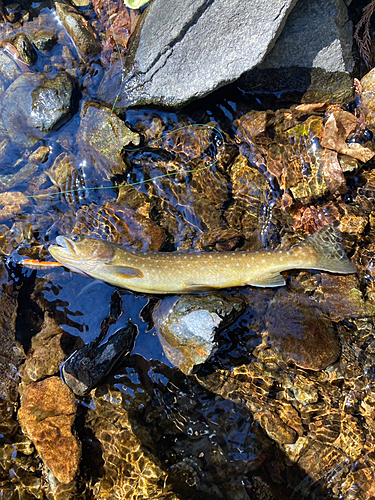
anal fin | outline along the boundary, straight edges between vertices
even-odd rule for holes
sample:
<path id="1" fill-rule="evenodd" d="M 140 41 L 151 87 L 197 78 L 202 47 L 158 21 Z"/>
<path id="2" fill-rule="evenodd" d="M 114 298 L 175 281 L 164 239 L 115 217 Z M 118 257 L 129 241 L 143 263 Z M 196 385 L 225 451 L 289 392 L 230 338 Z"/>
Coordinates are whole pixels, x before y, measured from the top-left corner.
<path id="1" fill-rule="evenodd" d="M 274 287 L 283 286 L 286 284 L 285 280 L 281 274 L 277 272 L 278 273 L 266 274 L 261 278 L 247 283 L 247 285 L 249 285 L 259 287 Z"/>

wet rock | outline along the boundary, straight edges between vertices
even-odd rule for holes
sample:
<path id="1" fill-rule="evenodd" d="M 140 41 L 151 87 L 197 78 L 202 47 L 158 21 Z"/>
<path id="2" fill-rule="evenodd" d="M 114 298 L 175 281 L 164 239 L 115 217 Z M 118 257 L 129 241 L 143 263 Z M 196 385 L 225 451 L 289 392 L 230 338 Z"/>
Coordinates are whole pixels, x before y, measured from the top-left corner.
<path id="1" fill-rule="evenodd" d="M 50 79 L 46 79 L 41 85 L 37 87 L 31 92 L 32 100 L 32 118 L 31 122 L 32 126 L 42 131 L 47 133 L 55 129 L 69 119 L 77 110 L 78 99 L 76 83 L 74 79 L 66 72 L 61 72 L 55 77 Z"/>
<path id="2" fill-rule="evenodd" d="M 14 418 L 14 414 L 17 402 L 17 396 L 19 380 L 18 368 L 24 359 L 24 353 L 22 348 L 16 343 L 15 336 L 15 328 L 17 313 L 17 292 L 12 284 L 8 283 L 8 276 L 4 264 L 0 263 L 0 289 L 1 293 L 0 300 L 0 433 L 7 438 L 11 437 L 17 429 L 17 423 Z"/>
<path id="3" fill-rule="evenodd" d="M 22 72 L 18 66 L 13 58 L 11 58 L 5 50 L 0 50 L 0 71 L 1 77 L 0 86 L 1 84 L 0 90 L 4 91 L 6 87 L 20 76 Z"/>
<path id="4" fill-rule="evenodd" d="M 367 124 L 373 127 L 375 126 L 375 69 L 370 70 L 361 80 L 362 91 L 360 95 L 362 103 L 366 116 L 366 120 Z"/>
<path id="5" fill-rule="evenodd" d="M 83 342 L 81 338 L 70 335 L 61 328 L 52 317 L 46 314 L 41 331 L 32 337 L 31 347 L 27 354 L 27 358 L 21 370 L 22 378 L 22 382 L 19 391 L 22 396 L 30 384 L 51 375 L 58 374 L 62 362 L 75 350 L 83 346 Z"/>
<path id="6" fill-rule="evenodd" d="M 312 115 L 303 122 L 288 129 L 285 132 L 281 130 L 277 137 L 278 141 L 269 147 L 267 155 L 267 170 L 278 179 L 280 186 L 285 191 L 290 190 L 295 201 L 306 202 L 324 195 L 328 192 L 337 193 L 343 193 L 346 189 L 346 181 L 336 153 L 323 148 L 319 141 L 323 125 L 322 117 Z"/>
<path id="7" fill-rule="evenodd" d="M 77 438 L 73 435 L 71 430 L 76 411 L 75 397 L 59 377 L 51 377 L 30 385 L 22 400 L 18 416 L 22 429 L 34 444 L 45 464 L 62 484 L 72 482 L 77 471 L 81 455 L 81 448 Z"/>
<path id="8" fill-rule="evenodd" d="M 312 370 L 321 370 L 326 368 L 337 360 L 340 354 L 340 345 L 332 323 L 317 307 L 313 307 L 311 303 L 300 301 L 289 293 L 279 292 L 270 303 L 266 317 L 266 325 L 270 345 L 279 351 L 286 362 L 292 361 L 299 367 Z"/>
<path id="9" fill-rule="evenodd" d="M 53 32 L 45 30 L 39 30 L 33 34 L 32 39 L 33 43 L 37 49 L 43 52 L 49 51 L 53 49 L 57 42 L 57 35 Z"/>
<path id="10" fill-rule="evenodd" d="M 217 331 L 229 325 L 245 308 L 244 302 L 241 298 L 223 294 L 211 294 L 200 296 L 184 296 L 180 298 L 171 298 L 163 299 L 153 314 L 153 320 L 166 356 L 173 365 L 178 367 L 184 374 L 190 374 L 195 366 L 204 363 L 212 353 L 215 348 L 215 335 Z"/>
<path id="11" fill-rule="evenodd" d="M 309 82 L 301 88 L 306 89 L 301 99 L 303 103 L 327 102 L 344 106 L 354 98 L 353 83 L 350 74 L 336 71 L 334 72 L 326 71 L 320 68 L 313 67 L 309 72 Z"/>
<path id="12" fill-rule="evenodd" d="M 88 21 L 72 7 L 66 4 L 58 2 L 55 2 L 56 13 L 76 46 L 84 57 L 95 57 L 101 50 L 101 46 L 95 35 L 93 30 Z"/>
<path id="13" fill-rule="evenodd" d="M 4 6 L 4 10 L 7 20 L 11 23 L 15 23 L 20 20 L 22 14 L 21 11 L 21 5 L 18 3 L 8 3 L 10 4 Z M 4 16 L 3 12 L 2 15 Z"/>
<path id="14" fill-rule="evenodd" d="M 118 102 L 118 106 L 125 106 L 150 103 L 174 106 L 182 105 L 195 98 L 203 97 L 217 88 L 235 80 L 245 71 L 250 69 L 260 62 L 274 42 L 295 2 L 291 0 L 279 0 L 270 4 L 259 2 L 250 9 L 241 1 L 216 0 L 212 2 L 196 0 L 187 6 L 184 2 L 175 5 L 174 10 L 170 11 L 168 1 L 158 0 L 150 5 L 143 14 L 143 20 L 132 43 L 126 64 L 128 72 L 125 89 Z M 162 13 L 169 12 L 167 23 Z M 103 82 L 103 92 L 106 86 Z"/>
<path id="15" fill-rule="evenodd" d="M 22 213 L 23 209 L 30 204 L 30 199 L 26 197 L 23 193 L 15 191 L 13 192 L 8 192 L 0 193 L 0 221 L 10 220 L 8 219 L 13 216 L 19 213 Z"/>
<path id="16" fill-rule="evenodd" d="M 26 73 L 22 75 L 8 87 L 2 96 L 1 118 L 9 136 L 13 142 L 24 147 L 31 147 L 50 130 L 60 124 L 62 120 L 69 118 L 74 111 L 74 84 L 72 79 L 67 73 L 63 72 L 50 80 L 46 79 L 45 75 L 38 73 Z M 43 102 L 44 97 L 47 101 Z"/>
<path id="17" fill-rule="evenodd" d="M 262 235 L 259 236 L 263 228 L 260 228 L 260 221 L 263 215 L 267 211 L 267 207 L 271 198 L 270 188 L 266 178 L 259 169 L 252 165 L 244 155 L 240 154 L 235 159 L 229 170 L 230 179 L 232 184 L 232 195 L 234 202 L 230 205 L 226 211 L 225 216 L 231 227 L 238 229 L 243 237 L 252 245 L 250 247 L 253 251 L 262 247 Z M 249 125 L 246 125 L 247 130 Z"/>
<path id="18" fill-rule="evenodd" d="M 25 34 L 21 33 L 11 39 L 11 43 L 13 44 L 15 48 L 18 52 L 21 59 L 28 65 L 32 65 L 36 64 L 38 57 L 33 45 L 28 37 Z"/>
<path id="19" fill-rule="evenodd" d="M 98 156 L 113 169 L 114 173 L 120 173 L 125 166 L 122 158 L 120 154 L 123 149 L 131 143 L 136 146 L 140 144 L 140 138 L 139 134 L 133 132 L 114 114 L 112 110 L 93 102 L 87 102 L 82 109 L 81 114 L 81 121 L 78 133 L 78 140 L 83 143 L 81 147 L 88 150 L 92 155 L 92 149 L 94 149 Z"/>
<path id="20" fill-rule="evenodd" d="M 129 321 L 128 325 L 115 333 L 102 345 L 99 338 L 76 351 L 63 365 L 62 369 L 62 373 L 65 382 L 71 389 L 76 394 L 81 396 L 87 393 L 101 381 L 111 370 L 118 360 L 130 352 L 133 344 L 137 329 L 133 323 Z"/>
<path id="21" fill-rule="evenodd" d="M 168 500 L 178 500 L 172 492 L 168 493 L 169 488 L 164 486 L 167 476 L 160 463 L 144 448 L 139 438 L 134 434 L 127 409 L 119 405 L 114 405 L 102 398 L 95 398 L 95 410 L 89 410 L 86 421 L 86 425 L 93 430 L 95 436 L 101 445 L 103 465 L 103 474 L 93 485 L 94 498 L 104 497 L 109 499 L 114 490 L 118 492 L 121 497 L 127 492 L 131 491 L 135 497 L 148 498 L 161 490 Z M 112 390 L 111 392 L 117 401 L 121 402 L 121 393 Z"/>
<path id="22" fill-rule="evenodd" d="M 60 226 L 62 233 L 76 232 L 96 237 L 100 239 L 107 239 L 115 243 L 129 247 L 139 249 L 145 251 L 149 250 L 160 251 L 165 241 L 165 236 L 164 232 L 154 221 L 138 212 L 121 204 L 109 202 L 100 207 L 95 204 L 84 206 L 71 216 L 69 214 L 62 222 Z M 72 226 L 72 217 L 74 222 Z"/>

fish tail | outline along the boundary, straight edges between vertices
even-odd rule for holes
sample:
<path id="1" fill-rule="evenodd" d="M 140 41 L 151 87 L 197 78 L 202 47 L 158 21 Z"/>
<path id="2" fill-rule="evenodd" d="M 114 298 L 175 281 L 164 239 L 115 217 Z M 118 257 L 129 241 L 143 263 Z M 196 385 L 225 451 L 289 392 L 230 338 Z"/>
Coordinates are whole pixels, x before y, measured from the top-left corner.
<path id="1" fill-rule="evenodd" d="M 319 270 L 342 274 L 356 273 L 356 266 L 349 260 L 341 243 L 341 233 L 336 229 L 335 224 L 330 224 L 315 233 L 303 242 L 297 245 L 301 249 L 305 248 L 313 251 L 313 257 L 312 268 Z"/>

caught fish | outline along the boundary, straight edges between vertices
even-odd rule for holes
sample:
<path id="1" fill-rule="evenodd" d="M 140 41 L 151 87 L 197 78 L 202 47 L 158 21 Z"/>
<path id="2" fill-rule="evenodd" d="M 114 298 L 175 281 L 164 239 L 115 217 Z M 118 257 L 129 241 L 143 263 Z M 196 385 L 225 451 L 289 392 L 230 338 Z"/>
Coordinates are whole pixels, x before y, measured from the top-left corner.
<path id="1" fill-rule="evenodd" d="M 285 280 L 279 272 L 295 269 L 311 269 L 343 274 L 356 273 L 356 267 L 348 258 L 340 241 L 340 234 L 331 224 L 305 240 L 287 249 L 272 251 L 263 250 L 255 251 L 187 253 L 181 252 L 153 252 L 131 251 L 113 243 L 75 234 L 68 236 L 58 236 L 55 244 L 50 246 L 49 250 L 53 258 L 71 270 L 90 277 L 98 279 L 115 286 L 139 292 L 161 294 L 203 292 L 217 289 L 250 285 L 260 287 L 273 287 L 285 285 Z"/>

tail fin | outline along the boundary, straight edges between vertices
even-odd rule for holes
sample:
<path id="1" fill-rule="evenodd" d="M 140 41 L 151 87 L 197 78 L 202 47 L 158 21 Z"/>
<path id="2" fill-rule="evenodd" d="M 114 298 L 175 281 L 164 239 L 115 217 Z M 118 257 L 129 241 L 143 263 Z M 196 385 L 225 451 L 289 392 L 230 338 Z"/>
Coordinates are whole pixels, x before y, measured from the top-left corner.
<path id="1" fill-rule="evenodd" d="M 349 260 L 341 243 L 341 233 L 335 228 L 334 224 L 330 224 L 314 234 L 303 242 L 299 244 L 300 248 L 306 246 L 313 249 L 316 255 L 316 261 L 313 265 L 313 269 L 336 273 L 345 274 L 356 273 L 356 266 Z"/>

